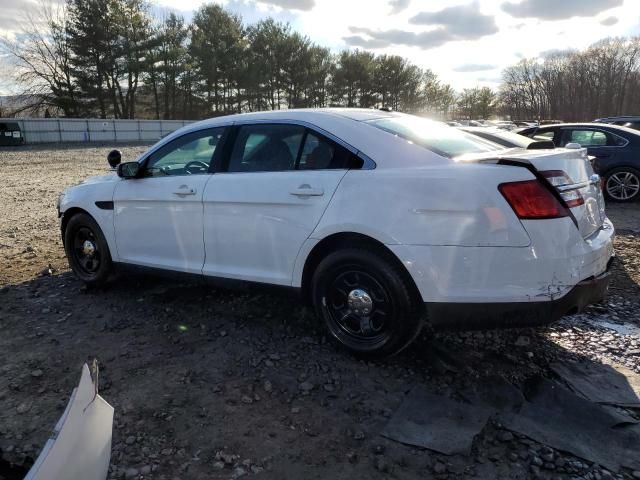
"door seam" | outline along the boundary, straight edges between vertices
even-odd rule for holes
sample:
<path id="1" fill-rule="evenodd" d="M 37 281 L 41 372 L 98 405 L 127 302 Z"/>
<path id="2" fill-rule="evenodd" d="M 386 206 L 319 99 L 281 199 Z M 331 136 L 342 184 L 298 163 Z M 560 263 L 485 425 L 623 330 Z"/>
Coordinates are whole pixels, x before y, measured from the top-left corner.
<path id="1" fill-rule="evenodd" d="M 202 215 L 201 219 L 202 223 L 202 233 L 203 255 L 203 262 L 200 271 L 201 275 L 204 275 L 204 268 L 206 264 L 207 254 L 206 248 L 205 229 L 205 211 L 204 209 L 205 205 L 204 198 L 207 187 L 212 178 L 215 173 L 210 173 L 208 178 L 203 187 L 201 202 Z"/>
<path id="2" fill-rule="evenodd" d="M 290 286 L 293 286 L 294 282 L 294 275 L 300 254 L 304 246 L 314 232 L 324 216 L 325 213 L 331 203 L 343 180 L 350 170 L 346 170 L 340 179 L 338 183 L 333 191 L 331 196 L 324 209 L 318 219 L 316 223 L 305 240 L 301 244 L 296 255 L 293 265 L 293 269 L 290 273 Z"/>

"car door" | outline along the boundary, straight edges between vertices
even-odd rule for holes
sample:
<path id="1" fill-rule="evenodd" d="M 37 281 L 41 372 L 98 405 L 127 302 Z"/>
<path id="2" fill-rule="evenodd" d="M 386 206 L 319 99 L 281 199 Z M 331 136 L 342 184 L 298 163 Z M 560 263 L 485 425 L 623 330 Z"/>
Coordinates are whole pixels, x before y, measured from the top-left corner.
<path id="1" fill-rule="evenodd" d="M 213 175 L 204 192 L 204 229 L 206 257 L 203 274 L 285 285 L 290 285 L 296 257 L 302 245 L 316 227 L 339 183 L 349 168 L 358 165 L 359 159 L 345 147 L 303 126 L 292 124 L 257 123 L 235 126 L 233 145 L 228 149 L 225 169 Z"/>
<path id="2" fill-rule="evenodd" d="M 143 161 L 140 178 L 124 180 L 118 183 L 114 192 L 115 230 L 118 255 L 122 262 L 192 273 L 201 273 L 204 262 L 203 221 L 202 199 L 206 184 L 210 177 L 209 170 L 225 128 L 211 128 L 184 134 L 152 152 Z"/>

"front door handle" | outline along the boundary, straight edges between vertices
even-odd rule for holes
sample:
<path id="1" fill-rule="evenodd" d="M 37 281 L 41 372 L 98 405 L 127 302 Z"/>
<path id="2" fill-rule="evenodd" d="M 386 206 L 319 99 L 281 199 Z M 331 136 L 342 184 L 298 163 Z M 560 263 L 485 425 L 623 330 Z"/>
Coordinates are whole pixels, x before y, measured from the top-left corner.
<path id="1" fill-rule="evenodd" d="M 181 185 L 178 189 L 178 190 L 173 192 L 174 195 L 180 196 L 184 196 L 195 195 L 196 193 L 196 189 L 188 187 L 187 185 Z"/>
<path id="2" fill-rule="evenodd" d="M 313 188 L 308 184 L 304 184 L 289 192 L 291 195 L 300 196 L 321 196 L 324 194 L 324 190 L 321 188 Z"/>

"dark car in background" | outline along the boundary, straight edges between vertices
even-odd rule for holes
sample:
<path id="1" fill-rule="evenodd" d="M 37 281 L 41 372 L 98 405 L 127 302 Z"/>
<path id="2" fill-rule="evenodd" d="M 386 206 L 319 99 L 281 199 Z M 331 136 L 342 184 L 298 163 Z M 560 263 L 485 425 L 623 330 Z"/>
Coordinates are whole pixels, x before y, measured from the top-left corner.
<path id="1" fill-rule="evenodd" d="M 640 132 L 626 127 L 602 123 L 574 123 L 543 126 L 524 129 L 518 132 L 535 140 L 552 140 L 557 147 L 564 147 L 570 143 L 577 144 L 587 149 L 589 155 L 594 157 L 594 169 L 604 180 L 604 193 L 608 199 L 620 202 L 628 202 L 640 199 Z"/>
<path id="2" fill-rule="evenodd" d="M 0 146 L 10 146 L 21 145 L 25 142 L 18 122 L 12 122 L 0 121 Z"/>
<path id="3" fill-rule="evenodd" d="M 640 130 L 640 116 L 617 116 L 613 117 L 600 118 L 593 121 L 599 123 L 604 123 L 622 126 L 634 129 L 635 130 Z"/>

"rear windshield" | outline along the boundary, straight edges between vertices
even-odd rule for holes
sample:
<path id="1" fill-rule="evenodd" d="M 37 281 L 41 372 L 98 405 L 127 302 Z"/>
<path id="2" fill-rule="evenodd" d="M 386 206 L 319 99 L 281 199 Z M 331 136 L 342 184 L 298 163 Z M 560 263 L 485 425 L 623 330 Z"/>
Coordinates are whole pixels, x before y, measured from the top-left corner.
<path id="1" fill-rule="evenodd" d="M 415 143 L 440 155 L 451 158 L 466 154 L 490 152 L 503 149 L 504 147 L 480 138 L 438 122 L 414 116 L 399 116 L 382 118 L 366 121 L 369 124 Z"/>

